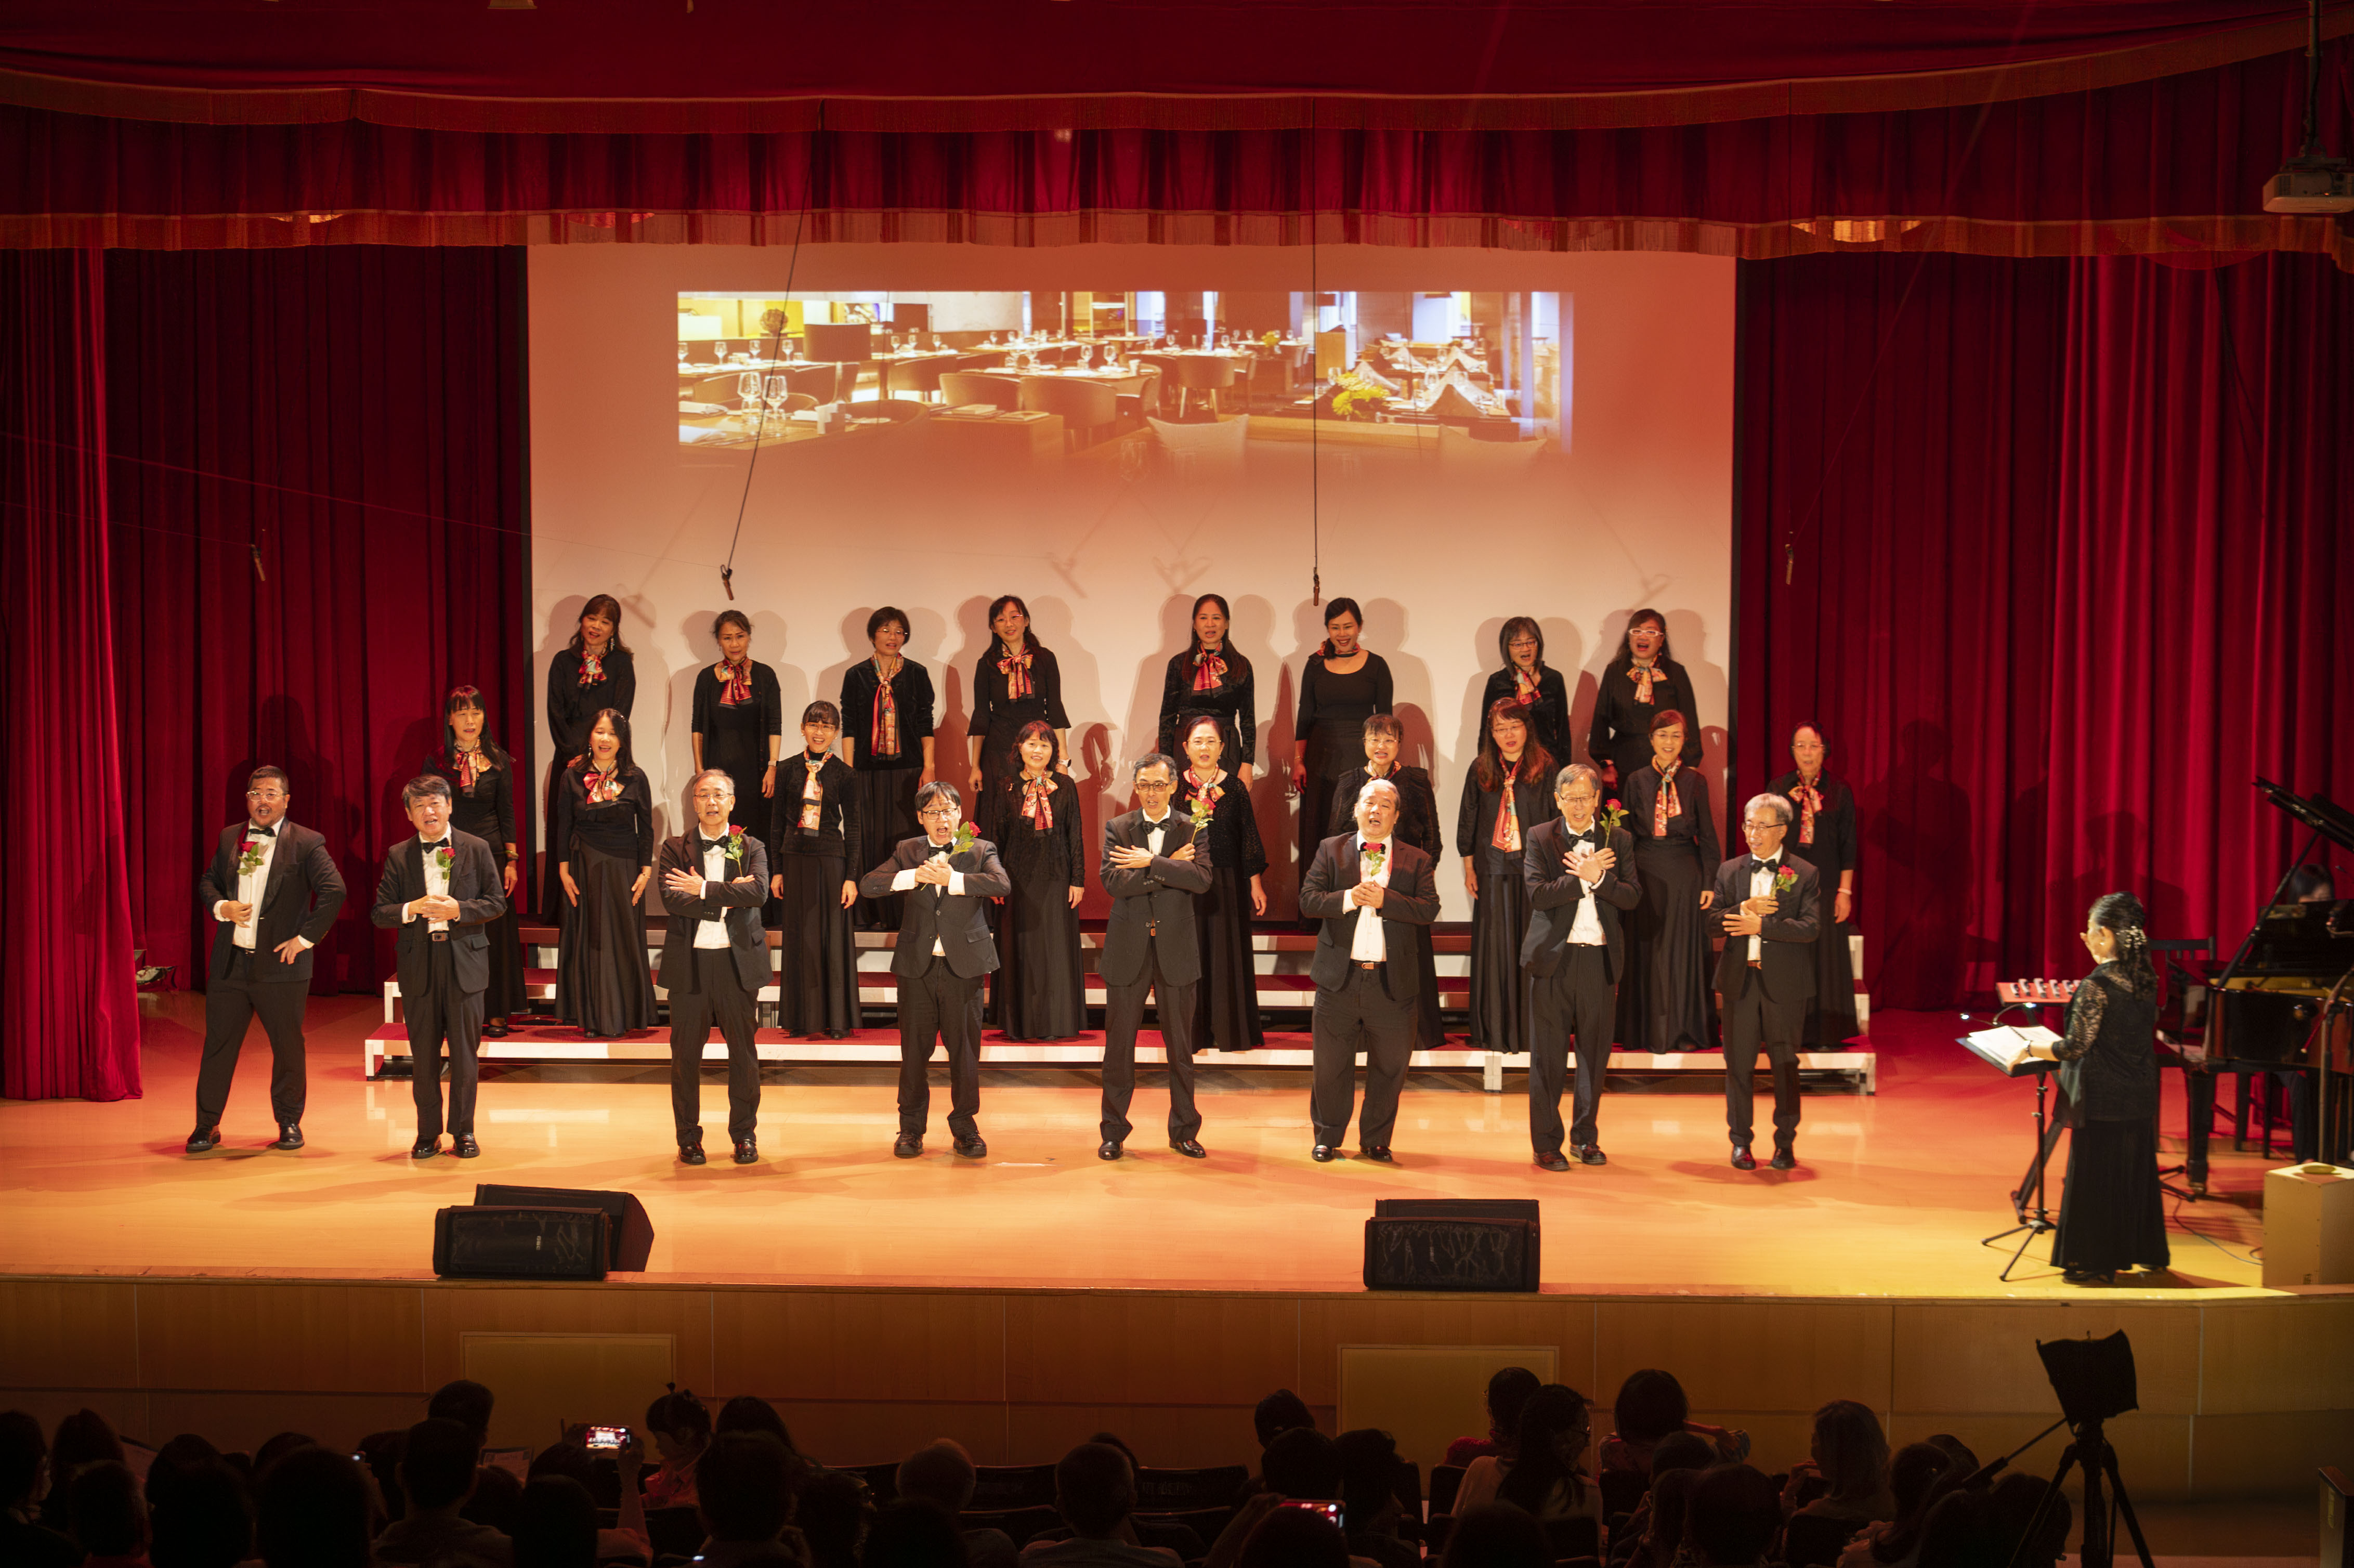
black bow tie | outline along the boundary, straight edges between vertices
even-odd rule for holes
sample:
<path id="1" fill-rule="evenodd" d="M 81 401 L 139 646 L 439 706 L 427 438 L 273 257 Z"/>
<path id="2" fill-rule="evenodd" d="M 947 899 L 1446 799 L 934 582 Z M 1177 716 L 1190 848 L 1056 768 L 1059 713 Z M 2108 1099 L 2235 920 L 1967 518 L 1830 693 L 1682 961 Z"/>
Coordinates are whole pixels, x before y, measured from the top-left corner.
<path id="1" fill-rule="evenodd" d="M 1753 856 L 1753 870 L 1763 870 L 1770 872 L 1778 870 L 1781 863 L 1778 859 L 1759 859 Z"/>
<path id="2" fill-rule="evenodd" d="M 1571 842 L 1595 842 L 1596 835 L 1596 830 L 1590 827 L 1585 830 L 1565 829 Z"/>
<path id="3" fill-rule="evenodd" d="M 444 839 L 423 844 L 424 851 L 429 852 L 454 848 L 451 841 L 445 837 Z"/>
<path id="4" fill-rule="evenodd" d="M 249 822 L 247 832 L 249 836 L 253 835 L 275 837 L 275 831 L 273 827 L 255 825 Z"/>
<path id="5" fill-rule="evenodd" d="M 699 841 L 705 853 L 719 852 L 725 853 L 727 847 L 726 839 L 714 839 L 698 835 Z"/>

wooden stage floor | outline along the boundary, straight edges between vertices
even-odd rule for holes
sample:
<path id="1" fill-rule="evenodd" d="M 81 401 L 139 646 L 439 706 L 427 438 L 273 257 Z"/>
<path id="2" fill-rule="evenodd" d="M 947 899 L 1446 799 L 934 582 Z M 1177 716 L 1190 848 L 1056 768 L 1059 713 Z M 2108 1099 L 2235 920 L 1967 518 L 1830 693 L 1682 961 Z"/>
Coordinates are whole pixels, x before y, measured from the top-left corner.
<path id="1" fill-rule="evenodd" d="M 1613 1083 L 1601 1114 L 1609 1166 L 1550 1175 L 1530 1164 L 1523 1073 L 1508 1072 L 1502 1096 L 1482 1093 L 1476 1071 L 1413 1076 L 1395 1138 L 1398 1164 L 1310 1161 L 1306 1075 L 1207 1057 L 1202 1093 L 1209 1160 L 1187 1161 L 1164 1147 L 1162 1075 L 1143 1073 L 1129 1159 L 1112 1165 L 1095 1159 L 1097 1086 L 1093 1072 L 1026 1069 L 984 1073 L 981 1121 L 991 1155 L 967 1163 L 947 1151 L 944 1070 L 935 1065 L 934 1126 L 923 1160 L 895 1160 L 893 1074 L 879 1068 L 771 1068 L 765 1074 L 760 1164 L 741 1169 L 727 1161 L 722 1076 L 705 1072 L 705 1107 L 714 1163 L 691 1171 L 673 1158 L 665 1071 L 640 1066 L 513 1066 L 485 1074 L 477 1124 L 483 1158 L 412 1163 L 409 1085 L 364 1080 L 354 1065 L 381 1003 L 365 995 L 313 1002 L 307 1150 L 268 1152 L 267 1047 L 258 1030 L 247 1046 L 219 1152 L 185 1157 L 202 999 L 182 994 L 145 1022 L 145 1098 L 119 1104 L 0 1102 L 0 1179 L 9 1273 L 392 1279 L 429 1278 L 432 1213 L 489 1181 L 637 1192 L 656 1228 L 649 1282 L 1310 1292 L 1359 1289 L 1363 1221 L 1383 1195 L 1537 1197 L 1543 1204 L 1546 1288 L 1583 1294 L 2022 1299 L 2084 1295 L 2061 1282 L 2041 1239 L 2007 1285 L 1997 1277 L 2007 1255 L 1978 1244 L 2011 1223 L 2006 1196 L 2030 1150 L 2031 1087 L 2000 1078 L 1954 1044 L 1955 1015 L 1877 1013 L 1880 1094 L 1809 1088 L 1796 1173 L 1735 1172 L 1726 1163 L 1720 1089 L 1706 1083 Z M 2263 1157 L 2233 1152 L 2218 1139 L 2211 1200 L 2169 1206 L 2173 1270 L 2115 1294 L 2179 1298 L 2258 1289 Z M 2163 1124 L 2179 1143 L 2180 1083 L 2169 1077 Z"/>

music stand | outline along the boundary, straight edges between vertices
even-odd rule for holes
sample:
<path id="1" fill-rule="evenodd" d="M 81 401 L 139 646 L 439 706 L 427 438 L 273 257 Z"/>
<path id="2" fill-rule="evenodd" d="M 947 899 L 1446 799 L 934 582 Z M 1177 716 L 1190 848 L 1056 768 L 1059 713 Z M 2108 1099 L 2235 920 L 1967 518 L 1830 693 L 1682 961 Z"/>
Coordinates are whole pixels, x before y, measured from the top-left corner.
<path id="1" fill-rule="evenodd" d="M 833 364 L 837 374 L 837 401 L 848 403 L 854 389 L 856 367 L 872 360 L 871 324 L 809 323 L 804 326 L 804 353 L 811 362 Z M 843 368 L 849 367 L 848 387 L 843 387 Z"/>
<path id="2" fill-rule="evenodd" d="M 1982 1246 L 1992 1246 L 2016 1234 L 2022 1236 L 2010 1259 L 1998 1276 L 2005 1283 L 2035 1237 L 2057 1229 L 2045 1202 L 2045 1169 L 2057 1136 L 2048 1135 L 2047 1098 L 2057 1063 L 2040 1063 L 2025 1075 L 2035 1078 L 2035 1145 L 2032 1158 L 2020 1187 L 2009 1194 L 2017 1224 L 1981 1241 Z M 1971 1044 L 1966 1036 L 1956 1041 L 1968 1049 Z"/>

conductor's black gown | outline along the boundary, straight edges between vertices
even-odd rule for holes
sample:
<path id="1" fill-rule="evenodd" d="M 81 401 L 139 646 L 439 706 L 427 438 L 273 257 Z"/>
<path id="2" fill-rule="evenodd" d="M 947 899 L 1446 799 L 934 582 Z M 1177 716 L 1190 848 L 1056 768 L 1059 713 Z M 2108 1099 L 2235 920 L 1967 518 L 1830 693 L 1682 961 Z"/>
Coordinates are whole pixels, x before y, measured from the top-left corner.
<path id="1" fill-rule="evenodd" d="M 2156 1006 L 2154 978 L 2112 959 L 2098 966 L 2072 997 L 2063 1040 L 2052 1048 L 2062 1064 L 2058 1076 L 2069 1101 L 2070 1150 L 2051 1261 L 2066 1270 L 2103 1273 L 2137 1266 L 2164 1268 L 2170 1260 L 2157 1162 L 2156 1126 L 2160 1084 L 2155 1048 Z"/>

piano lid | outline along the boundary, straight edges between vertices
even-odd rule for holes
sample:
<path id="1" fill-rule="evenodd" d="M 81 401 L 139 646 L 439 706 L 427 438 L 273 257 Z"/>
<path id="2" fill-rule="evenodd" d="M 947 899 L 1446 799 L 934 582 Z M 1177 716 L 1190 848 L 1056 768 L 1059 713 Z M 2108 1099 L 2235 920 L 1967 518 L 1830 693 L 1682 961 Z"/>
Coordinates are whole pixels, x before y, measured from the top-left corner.
<path id="1" fill-rule="evenodd" d="M 2271 803 L 2340 847 L 2354 853 L 2354 814 L 2330 801 L 2325 795 L 2303 797 L 2260 777 L 2254 785 L 2266 795 Z"/>

